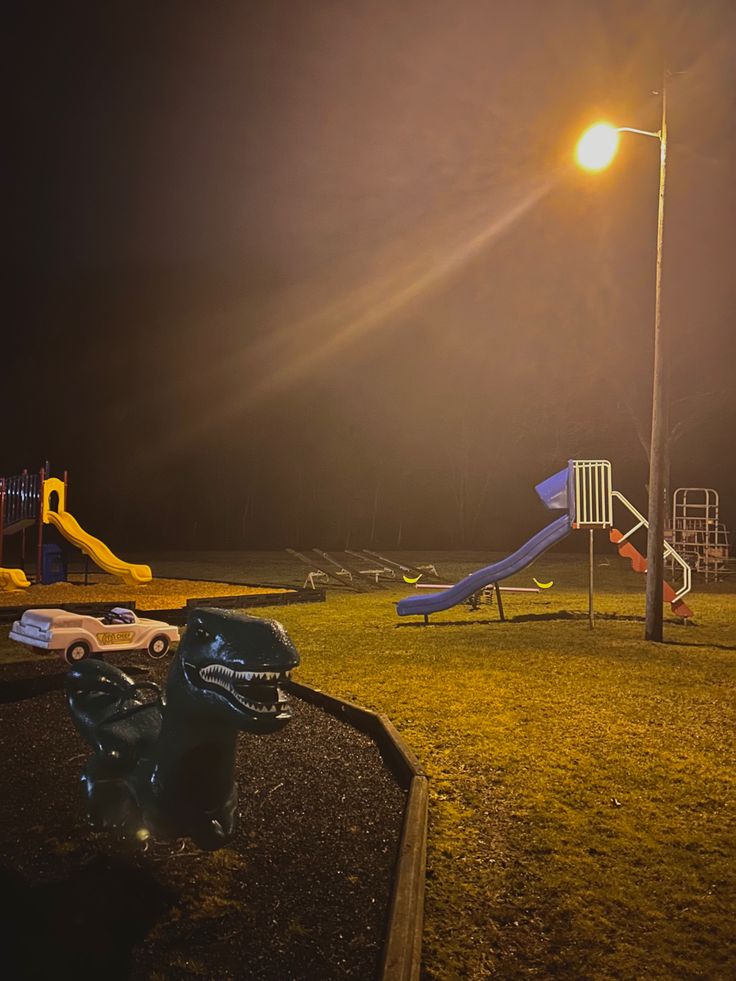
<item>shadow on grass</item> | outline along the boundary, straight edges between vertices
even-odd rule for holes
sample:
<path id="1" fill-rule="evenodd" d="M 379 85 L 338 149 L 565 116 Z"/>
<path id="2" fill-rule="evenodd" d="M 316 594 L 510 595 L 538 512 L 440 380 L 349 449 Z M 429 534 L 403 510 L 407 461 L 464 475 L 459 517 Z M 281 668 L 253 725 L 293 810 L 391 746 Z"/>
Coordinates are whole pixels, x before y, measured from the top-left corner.
<path id="1" fill-rule="evenodd" d="M 536 613 L 507 616 L 503 622 L 497 618 L 489 619 L 472 619 L 453 621 L 430 621 L 426 623 L 420 620 L 395 624 L 396 628 L 416 628 L 430 626 L 439 627 L 496 625 L 504 623 L 522 623 L 545 622 L 574 621 L 587 622 L 589 618 L 587 613 L 575 612 L 562 610 L 549 613 Z M 611 621 L 615 622 L 644 623 L 645 617 L 637 615 L 627 615 L 607 613 L 596 613 L 593 621 Z M 679 621 L 666 621 L 666 627 L 685 628 L 692 628 L 697 624 Z M 693 644 L 692 646 L 718 647 L 724 645 L 708 644 Z M 728 646 L 723 649 L 733 649 Z"/>
<path id="2" fill-rule="evenodd" d="M 588 621 L 588 614 L 562 610 L 550 613 L 524 614 L 513 616 L 507 616 L 503 622 L 498 617 L 479 619 L 472 619 L 452 621 L 430 621 L 426 623 L 420 620 L 395 624 L 396 628 L 416 628 L 428 626 L 440 627 L 501 625 L 507 623 L 574 621 Z M 611 614 L 601 614 L 595 616 L 596 620 L 611 620 L 639 622 L 644 622 L 644 617 L 622 616 Z"/>
<path id="3" fill-rule="evenodd" d="M 476 618 L 464 620 L 450 621 L 430 621 L 426 623 L 421 620 L 396 623 L 396 628 L 417 628 L 429 626 L 436 627 L 475 626 L 501 625 L 505 623 L 515 623 L 539 620 L 544 621 L 573 620 L 587 620 L 587 616 L 567 611 L 560 611 L 555 613 L 520 615 L 511 617 L 507 616 L 503 622 L 497 617 L 480 619 Z"/>
<path id="4" fill-rule="evenodd" d="M 487 619 L 483 620 L 474 619 L 476 620 L 458 621 L 432 621 L 425 623 L 422 621 L 416 621 L 400 623 L 395 624 L 395 628 L 400 629 L 410 628 L 441 627 L 474 626 L 494 625 L 500 623 L 500 621 Z"/>
<path id="5" fill-rule="evenodd" d="M 697 642 L 664 640 L 663 644 L 670 646 L 700 648 L 708 648 L 729 651 L 736 651 L 736 645 L 730 645 L 711 642 Z"/>

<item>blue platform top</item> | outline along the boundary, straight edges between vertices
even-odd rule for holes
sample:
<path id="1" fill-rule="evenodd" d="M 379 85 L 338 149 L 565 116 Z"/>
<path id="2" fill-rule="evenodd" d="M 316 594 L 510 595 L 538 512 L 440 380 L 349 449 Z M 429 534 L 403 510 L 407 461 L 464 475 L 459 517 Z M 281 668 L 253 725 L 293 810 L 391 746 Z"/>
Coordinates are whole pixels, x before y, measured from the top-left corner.
<path id="1" fill-rule="evenodd" d="M 568 466 L 549 477 L 535 486 L 537 494 L 548 509 L 559 510 L 567 510 L 570 515 L 574 515 L 574 484 L 572 480 L 572 461 L 568 461 Z"/>

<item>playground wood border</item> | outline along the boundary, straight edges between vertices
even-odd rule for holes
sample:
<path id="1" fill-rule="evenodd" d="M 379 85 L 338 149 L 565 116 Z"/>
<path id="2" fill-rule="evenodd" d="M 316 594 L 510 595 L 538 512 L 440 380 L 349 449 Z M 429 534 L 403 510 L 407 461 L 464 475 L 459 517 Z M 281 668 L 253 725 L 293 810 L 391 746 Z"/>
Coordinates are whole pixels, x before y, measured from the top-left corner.
<path id="1" fill-rule="evenodd" d="M 185 625 L 189 613 L 193 607 L 214 606 L 221 608 L 244 608 L 268 606 L 283 606 L 298 603 L 325 602 L 325 589 L 309 589 L 280 587 L 287 591 L 275 593 L 245 594 L 233 596 L 213 596 L 189 599 L 185 606 L 172 609 L 148 609 L 138 610 L 135 600 L 115 600 L 115 604 L 133 610 L 142 616 L 154 619 L 160 619 L 176 625 Z M 91 603 L 64 603 L 60 606 L 70 612 L 93 615 L 105 612 L 110 609 L 112 601 L 98 602 Z M 42 609 L 48 607 L 40 604 L 27 604 L 10 607 L 0 607 L 0 624 L 6 624 L 20 618 L 25 611 L 33 609 Z M 222 583 L 226 585 L 247 585 L 243 584 Z"/>
<path id="2" fill-rule="evenodd" d="M 428 778 L 420 763 L 386 715 L 377 713 L 291 679 L 285 687 L 292 694 L 319 707 L 370 736 L 377 745 L 385 762 L 402 788 L 408 791 L 395 869 L 388 923 L 380 973 L 380 981 L 418 981 L 420 976 L 426 863 L 428 807 Z"/>

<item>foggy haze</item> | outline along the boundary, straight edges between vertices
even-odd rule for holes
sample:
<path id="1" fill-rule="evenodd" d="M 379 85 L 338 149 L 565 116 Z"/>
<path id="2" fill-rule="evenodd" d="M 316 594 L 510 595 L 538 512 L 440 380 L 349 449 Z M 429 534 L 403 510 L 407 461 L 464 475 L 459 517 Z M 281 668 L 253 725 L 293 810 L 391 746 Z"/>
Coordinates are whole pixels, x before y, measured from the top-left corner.
<path id="1" fill-rule="evenodd" d="M 480 2 L 276 2 L 267 4 L 112 4 L 37 14 L 18 4 L 8 32 L 14 80 L 9 221 L 5 260 L 9 300 L 3 340 L 6 419 L 0 472 L 6 476 L 51 460 L 53 472 L 70 471 L 70 509 L 117 547 L 281 547 L 286 545 L 510 548 L 547 520 L 532 486 L 575 457 L 611 459 L 615 486 L 644 507 L 651 387 L 658 154 L 656 141 L 625 134 L 614 166 L 597 176 L 574 169 L 571 153 L 580 131 L 599 119 L 648 130 L 658 129 L 663 68 L 671 69 L 670 144 L 664 240 L 663 319 L 670 373 L 673 484 L 719 489 L 725 522 L 736 526 L 734 280 L 734 26 L 731 2 Z"/>

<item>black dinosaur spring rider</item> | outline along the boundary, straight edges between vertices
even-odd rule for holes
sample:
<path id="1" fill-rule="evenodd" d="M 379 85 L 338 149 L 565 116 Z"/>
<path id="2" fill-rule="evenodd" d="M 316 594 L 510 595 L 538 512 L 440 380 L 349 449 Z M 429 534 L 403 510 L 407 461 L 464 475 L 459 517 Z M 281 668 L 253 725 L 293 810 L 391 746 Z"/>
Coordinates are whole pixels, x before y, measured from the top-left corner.
<path id="1" fill-rule="evenodd" d="M 67 702 L 77 730 L 94 750 L 81 777 L 92 824 L 144 842 L 151 836 L 170 838 L 190 837 L 198 847 L 212 851 L 225 845 L 236 829 L 238 799 L 234 771 L 237 732 L 241 730 L 266 734 L 282 728 L 292 716 L 280 686 L 299 663 L 299 656 L 281 623 L 216 609 L 200 608 L 191 612 L 187 627 L 171 665 L 164 691 L 152 682 L 137 683 L 115 666 L 93 658 L 80 663 L 66 675 Z"/>

